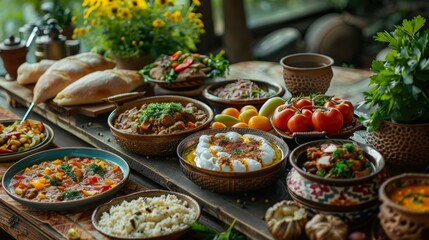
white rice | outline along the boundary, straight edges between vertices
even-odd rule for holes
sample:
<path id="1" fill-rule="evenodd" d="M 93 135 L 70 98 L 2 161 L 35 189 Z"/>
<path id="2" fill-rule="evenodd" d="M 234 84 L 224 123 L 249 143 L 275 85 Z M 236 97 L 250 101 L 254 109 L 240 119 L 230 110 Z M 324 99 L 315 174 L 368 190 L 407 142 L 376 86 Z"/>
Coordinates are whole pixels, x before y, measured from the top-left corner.
<path id="1" fill-rule="evenodd" d="M 185 228 L 191 223 L 196 220 L 196 212 L 193 208 L 189 207 L 187 202 L 179 199 L 174 195 L 169 194 L 158 197 L 141 197 L 129 202 L 125 201 L 118 205 L 112 206 L 109 211 L 103 213 L 98 223 L 101 230 L 109 234 L 122 237 L 152 237 L 165 235 Z"/>

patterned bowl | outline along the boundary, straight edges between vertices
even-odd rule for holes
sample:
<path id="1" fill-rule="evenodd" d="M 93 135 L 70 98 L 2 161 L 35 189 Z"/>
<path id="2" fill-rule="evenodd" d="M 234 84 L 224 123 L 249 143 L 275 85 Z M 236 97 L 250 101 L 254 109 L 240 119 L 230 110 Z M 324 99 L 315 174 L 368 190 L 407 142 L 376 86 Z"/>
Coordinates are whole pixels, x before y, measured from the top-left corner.
<path id="1" fill-rule="evenodd" d="M 390 197 L 394 190 L 403 187 L 417 185 L 429 185 L 429 174 L 418 174 L 414 173 L 412 174 L 404 174 L 391 178 L 383 183 L 380 189 L 379 196 L 382 203 L 380 207 L 380 214 L 379 212 L 380 223 L 384 231 L 389 237 L 391 239 L 406 240 L 429 239 L 429 212 L 416 211 L 405 208 L 394 202 Z"/>
<path id="2" fill-rule="evenodd" d="M 270 82 L 261 80 L 250 80 L 259 86 L 260 88 L 273 93 L 273 95 L 269 97 L 257 99 L 225 99 L 217 96 L 213 94 L 215 90 L 226 85 L 237 81 L 239 79 L 233 79 L 231 80 L 226 80 L 209 85 L 203 90 L 202 94 L 204 97 L 214 109 L 216 112 L 220 113 L 224 109 L 229 107 L 233 107 L 239 109 L 246 105 L 252 105 L 259 109 L 269 98 L 277 96 L 281 97 L 285 94 L 285 89 L 280 85 L 274 82 Z M 248 80 L 247 78 L 242 80 Z"/>
<path id="3" fill-rule="evenodd" d="M 289 149 L 285 142 L 272 134 L 259 130 L 247 128 L 224 128 L 220 129 L 211 129 L 198 132 L 188 137 L 181 142 L 177 148 L 177 154 L 180 160 L 181 171 L 192 181 L 203 188 L 211 191 L 227 193 L 247 192 L 262 188 L 274 183 L 285 171 L 286 160 L 289 153 Z M 184 153 L 194 145 L 198 143 L 200 136 L 205 135 L 213 135 L 219 133 L 231 132 L 232 131 L 242 134 L 252 134 L 260 136 L 266 139 L 271 143 L 279 147 L 282 153 L 281 159 L 277 162 L 269 166 L 256 171 L 246 172 L 224 172 L 205 169 L 198 167 L 184 158 Z"/>
<path id="4" fill-rule="evenodd" d="M 150 97 L 134 101 L 123 105 L 118 108 L 111 113 L 108 118 L 108 124 L 113 135 L 118 145 L 125 149 L 135 153 L 147 156 L 165 156 L 174 154 L 179 143 L 186 137 L 196 132 L 208 127 L 214 116 L 213 110 L 207 105 L 197 100 L 191 98 L 171 95 Z M 205 123 L 192 129 L 172 134 L 156 135 L 151 135 L 133 134 L 122 131 L 114 127 L 114 123 L 120 114 L 135 107 L 140 108 L 143 104 L 154 103 L 162 103 L 164 102 L 178 102 L 184 105 L 190 103 L 194 103 L 196 107 L 202 110 L 207 114 L 208 118 Z"/>
<path id="5" fill-rule="evenodd" d="M 336 215 L 349 224 L 353 229 L 366 224 L 377 211 L 378 207 L 378 190 L 383 181 L 387 178 L 387 173 L 384 160 L 381 154 L 369 146 L 354 142 L 350 140 L 333 139 L 314 141 L 301 145 L 292 151 L 289 160 L 293 168 L 289 173 L 287 177 L 288 192 L 296 203 L 306 208 L 308 212 L 311 216 L 317 213 Z M 358 144 L 365 153 L 365 157 L 374 165 L 374 171 L 369 175 L 364 177 L 352 179 L 340 179 L 324 178 L 308 173 L 303 170 L 302 165 L 307 160 L 306 153 L 307 148 L 317 146 L 323 143 L 333 143 L 337 144 L 354 143 Z"/>

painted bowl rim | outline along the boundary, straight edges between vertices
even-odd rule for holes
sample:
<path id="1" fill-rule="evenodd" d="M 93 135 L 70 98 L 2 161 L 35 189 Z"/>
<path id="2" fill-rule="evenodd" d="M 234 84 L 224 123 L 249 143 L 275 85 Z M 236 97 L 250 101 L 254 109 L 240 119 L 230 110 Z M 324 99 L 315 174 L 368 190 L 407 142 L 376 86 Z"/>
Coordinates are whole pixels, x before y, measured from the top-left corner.
<path id="1" fill-rule="evenodd" d="M 308 142 L 301 145 L 297 147 L 290 153 L 289 158 L 289 162 L 296 171 L 303 177 L 310 180 L 328 185 L 346 185 L 358 183 L 365 182 L 372 179 L 381 173 L 385 167 L 385 161 L 383 157 L 377 150 L 370 146 L 352 140 L 342 139 L 326 139 L 322 140 L 317 140 Z M 363 177 L 350 179 L 330 178 L 326 178 L 320 177 L 316 175 L 305 172 L 297 163 L 297 156 L 294 156 L 300 151 L 305 150 L 308 146 L 319 145 L 327 142 L 332 142 L 353 143 L 359 145 L 368 156 L 370 154 L 364 149 L 367 148 L 379 155 L 379 164 L 377 165 L 374 164 L 377 170 L 370 173 L 372 174 Z M 374 156 L 370 156 L 374 158 Z"/>
<path id="2" fill-rule="evenodd" d="M 105 232 L 98 226 L 98 222 L 96 216 L 101 210 L 101 208 L 107 208 L 105 212 L 109 211 L 114 204 L 118 204 L 126 200 L 128 201 L 136 199 L 140 197 L 151 197 L 164 195 L 169 194 L 177 196 L 181 199 L 186 201 L 190 207 L 192 207 L 196 212 L 196 216 L 194 220 L 198 220 L 201 214 L 201 208 L 196 200 L 190 196 L 182 193 L 165 190 L 157 189 L 148 189 L 150 190 L 145 190 L 114 198 L 107 202 L 102 204 L 95 209 L 92 214 L 91 219 L 92 224 L 95 228 L 98 231 L 104 235 L 116 239 L 143 239 L 152 240 L 168 238 L 170 235 L 175 234 L 179 232 L 187 231 L 190 227 L 189 225 L 185 228 L 178 231 L 173 232 L 166 235 L 159 236 L 146 238 L 136 237 L 123 237 L 109 234 Z"/>
<path id="3" fill-rule="evenodd" d="M 80 147 L 66 147 L 62 148 L 56 148 L 42 151 L 28 156 L 15 163 L 7 169 L 2 178 L 2 185 L 7 194 L 16 201 L 25 205 L 32 207 L 41 209 L 54 210 L 58 209 L 67 210 L 74 209 L 88 205 L 97 201 L 102 200 L 104 196 L 108 195 L 113 192 L 116 192 L 122 188 L 125 184 L 129 177 L 130 173 L 130 169 L 128 163 L 120 156 L 105 150 L 100 149 L 96 148 Z M 5 184 L 6 181 L 10 182 L 10 180 L 14 175 L 23 170 L 21 167 L 18 171 L 16 168 L 24 162 L 29 162 L 32 158 L 47 154 L 53 152 L 60 152 L 63 151 L 92 151 L 101 152 L 116 158 L 119 161 L 123 163 L 117 165 L 115 162 L 108 159 L 102 159 L 104 160 L 113 163 L 121 168 L 123 172 L 123 177 L 122 181 L 118 183 L 115 187 L 92 197 L 62 202 L 41 202 L 33 201 L 18 197 L 11 193 L 9 186 Z M 52 160 L 50 159 L 40 159 L 40 160 L 31 162 L 31 164 L 25 164 L 28 166 L 45 161 Z M 77 204 L 79 206 L 74 206 L 68 207 L 69 204 L 75 205 Z M 121 165 L 126 166 L 124 170 Z M 35 204 L 38 207 L 34 207 Z M 7 175 L 11 174 L 11 176 Z"/>
<path id="4" fill-rule="evenodd" d="M 190 167 L 190 170 L 207 174 L 212 176 L 230 178 L 242 178 L 251 177 L 254 175 L 259 175 L 268 171 L 272 171 L 272 170 L 282 166 L 286 162 L 287 164 L 287 159 L 290 153 L 290 149 L 286 143 L 275 135 L 265 131 L 255 129 L 247 128 L 238 128 L 228 127 L 230 128 L 225 128 L 209 129 L 197 132 L 189 136 L 181 141 L 178 146 L 176 152 L 179 159 L 180 163 Z M 255 171 L 243 172 L 227 172 L 217 171 L 201 168 L 194 165 L 189 162 L 182 157 L 183 153 L 189 148 L 185 148 L 186 145 L 189 145 L 192 139 L 206 134 L 211 135 L 218 133 L 224 133 L 232 131 L 237 132 L 242 135 L 248 133 L 243 133 L 243 131 L 250 131 L 253 135 L 261 136 L 259 133 L 267 134 L 270 138 L 270 142 L 274 141 L 276 145 L 280 145 L 280 149 L 282 152 L 282 158 L 277 162 L 269 166 Z"/>
<path id="5" fill-rule="evenodd" d="M 409 209 L 406 208 L 392 201 L 390 197 L 387 195 L 386 190 L 387 185 L 392 184 L 403 179 L 428 179 L 429 181 L 429 176 L 428 174 L 420 173 L 403 173 L 405 174 L 398 175 L 390 178 L 385 181 L 380 187 L 379 193 L 379 197 L 383 202 L 387 204 L 391 207 L 407 214 L 420 215 L 424 216 L 425 215 L 429 216 L 429 212 L 420 211 Z"/>
<path id="6" fill-rule="evenodd" d="M 210 124 L 214 117 L 214 113 L 211 107 L 204 103 L 198 100 L 188 97 L 181 96 L 175 95 L 159 95 L 161 96 L 156 96 L 139 99 L 125 104 L 117 108 L 110 113 L 108 117 L 108 124 L 110 129 L 120 134 L 127 138 L 138 138 L 141 140 L 145 139 L 149 140 L 155 138 L 164 138 L 180 136 L 185 134 L 189 134 L 200 130 L 205 128 Z M 174 102 L 175 99 L 180 99 L 187 102 L 193 103 L 197 103 L 204 107 L 201 110 L 205 111 L 208 115 L 208 119 L 201 125 L 192 129 L 187 130 L 171 134 L 164 134 L 160 135 L 152 134 L 148 135 L 127 133 L 119 129 L 115 128 L 113 123 L 119 115 L 118 113 L 119 111 L 123 112 L 131 108 L 129 107 L 134 105 L 146 102 L 148 100 L 159 99 L 163 98 L 172 100 L 163 100 L 159 102 Z"/>
<path id="7" fill-rule="evenodd" d="M 241 105 L 248 104 L 262 103 L 271 98 L 276 96 L 281 97 L 284 95 L 285 91 L 284 87 L 277 83 L 262 80 L 242 78 L 238 78 L 236 79 L 228 79 L 213 83 L 205 87 L 202 92 L 203 97 L 207 99 L 208 101 L 212 101 L 221 104 L 237 104 Z M 218 88 L 237 81 L 239 80 L 248 80 L 254 82 L 258 84 L 266 85 L 270 87 L 275 89 L 275 94 L 272 96 L 263 98 L 255 99 L 229 99 L 221 98 L 216 96 L 211 93 L 214 89 L 212 88 Z"/>

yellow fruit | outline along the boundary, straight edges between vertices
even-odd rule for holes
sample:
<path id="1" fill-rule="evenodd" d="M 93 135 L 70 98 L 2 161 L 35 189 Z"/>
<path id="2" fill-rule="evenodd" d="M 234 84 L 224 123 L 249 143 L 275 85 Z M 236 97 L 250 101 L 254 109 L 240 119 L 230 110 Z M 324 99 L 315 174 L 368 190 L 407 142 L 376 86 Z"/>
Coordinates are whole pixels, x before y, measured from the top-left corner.
<path id="1" fill-rule="evenodd" d="M 274 97 L 267 100 L 260 109 L 259 111 L 259 115 L 264 116 L 268 118 L 270 118 L 273 114 L 276 108 L 281 105 L 285 103 L 285 101 L 283 98 L 279 97 Z"/>
<path id="2" fill-rule="evenodd" d="M 234 117 L 224 114 L 217 114 L 214 118 L 214 122 L 220 122 L 224 124 L 228 127 L 230 127 L 235 124 L 240 122 L 240 120 Z"/>
<path id="3" fill-rule="evenodd" d="M 248 128 L 249 127 L 248 124 L 244 123 L 245 122 L 239 122 L 241 123 L 237 123 L 232 126 L 232 127 L 243 128 Z"/>
<path id="4" fill-rule="evenodd" d="M 226 125 L 220 122 L 213 122 L 211 126 L 212 129 L 221 128 L 226 128 Z"/>
<path id="5" fill-rule="evenodd" d="M 272 127 L 270 121 L 267 117 L 263 116 L 255 116 L 249 119 L 248 126 L 251 128 L 257 129 L 265 131 L 267 131 L 271 130 Z"/>
<path id="6" fill-rule="evenodd" d="M 258 111 L 258 110 L 255 106 L 251 105 L 247 105 L 245 106 L 240 109 L 240 113 L 244 112 L 244 111 L 252 109 L 256 111 L 257 113 Z"/>
<path id="7" fill-rule="evenodd" d="M 249 123 L 248 122 L 251 117 L 259 115 L 257 114 L 259 113 L 255 110 L 253 109 L 249 109 L 247 110 L 243 112 L 242 111 L 238 118 L 241 121 L 245 123 Z"/>
<path id="8" fill-rule="evenodd" d="M 225 109 L 220 113 L 223 114 L 228 115 L 233 117 L 238 118 L 240 114 L 240 110 L 239 112 L 238 109 L 230 107 L 231 108 L 227 108 Z"/>

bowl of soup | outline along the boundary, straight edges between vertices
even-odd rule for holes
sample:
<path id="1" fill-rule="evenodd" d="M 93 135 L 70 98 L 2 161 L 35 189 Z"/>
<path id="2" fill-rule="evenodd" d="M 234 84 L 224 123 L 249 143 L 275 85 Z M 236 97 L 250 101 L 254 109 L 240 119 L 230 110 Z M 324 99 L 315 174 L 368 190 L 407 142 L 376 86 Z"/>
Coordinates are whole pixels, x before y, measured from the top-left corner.
<path id="1" fill-rule="evenodd" d="M 92 206 L 113 196 L 124 186 L 129 175 L 129 167 L 124 159 L 114 154 L 104 150 L 89 148 L 60 148 L 42 151 L 24 158 L 13 165 L 6 171 L 2 179 L 2 185 L 7 194 L 16 201 L 22 204 L 33 208 L 58 211 L 78 209 Z"/>
<path id="2" fill-rule="evenodd" d="M 213 110 L 206 104 L 200 101 L 187 97 L 171 95 L 164 95 L 140 99 L 123 105 L 116 109 L 109 115 L 108 122 L 111 132 L 118 145 L 127 150 L 145 156 L 163 156 L 174 155 L 178 144 L 186 137 L 198 131 L 209 127 L 214 115 Z"/>
<path id="3" fill-rule="evenodd" d="M 429 175 L 427 174 L 408 173 L 393 177 L 383 183 L 380 189 L 379 195 L 382 202 L 379 215 L 381 225 L 384 231 L 390 239 L 429 239 Z"/>
<path id="4" fill-rule="evenodd" d="M 218 192 L 231 193 L 252 191 L 258 189 L 274 184 L 285 171 L 286 160 L 289 153 L 289 149 L 285 142 L 270 133 L 255 129 L 241 128 L 224 128 L 222 129 L 212 129 L 201 131 L 190 136 L 183 140 L 179 145 L 177 149 L 177 154 L 180 160 L 181 170 L 191 181 L 205 189 Z"/>
<path id="5" fill-rule="evenodd" d="M 353 227 L 357 227 L 365 224 L 376 214 L 378 207 L 378 189 L 387 177 L 384 160 L 381 154 L 371 147 L 360 143 L 349 140 L 336 139 L 312 141 L 301 145 L 294 149 L 289 156 L 289 162 L 293 166 L 287 177 L 288 192 L 296 203 L 306 208 L 309 214 L 323 213 L 336 215 Z"/>

